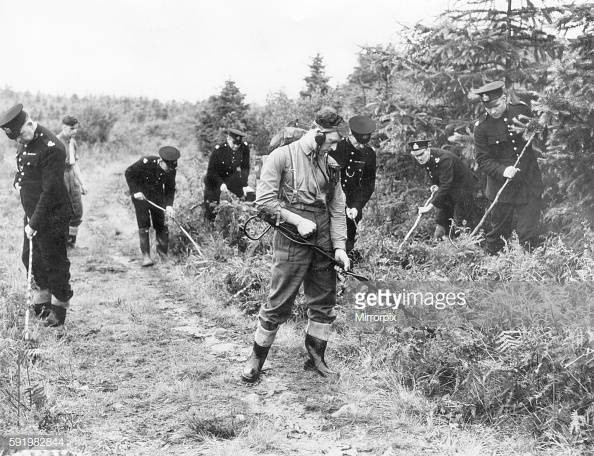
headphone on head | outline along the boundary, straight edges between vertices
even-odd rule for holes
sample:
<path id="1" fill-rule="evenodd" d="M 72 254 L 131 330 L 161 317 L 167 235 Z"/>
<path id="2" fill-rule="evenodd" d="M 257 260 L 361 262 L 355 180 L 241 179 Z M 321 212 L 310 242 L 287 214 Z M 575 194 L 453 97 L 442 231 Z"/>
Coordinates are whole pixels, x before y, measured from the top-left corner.
<path id="1" fill-rule="evenodd" d="M 320 147 L 325 143 L 326 139 L 326 133 L 321 131 L 317 131 L 315 137 L 314 135 L 314 139 L 318 147 Z"/>

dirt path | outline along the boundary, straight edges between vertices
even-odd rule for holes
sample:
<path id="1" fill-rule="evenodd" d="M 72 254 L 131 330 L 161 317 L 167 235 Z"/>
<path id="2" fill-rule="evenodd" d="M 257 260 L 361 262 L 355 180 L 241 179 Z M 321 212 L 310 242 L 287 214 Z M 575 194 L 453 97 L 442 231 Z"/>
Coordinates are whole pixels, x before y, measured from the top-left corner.
<path id="1" fill-rule="evenodd" d="M 303 369 L 302 329 L 288 323 L 281 330 L 261 382 L 251 387 L 240 382 L 238 373 L 250 350 L 253 321 L 232 308 L 222 308 L 211 293 L 218 286 L 208 282 L 208 269 L 195 277 L 184 276 L 182 265 L 158 263 L 154 268 L 140 268 L 134 213 L 124 194 L 123 162 L 97 168 L 85 200 L 86 215 L 77 247 L 71 254 L 75 298 L 62 337 L 51 342 L 56 332 L 46 332 L 46 344 L 55 343 L 46 369 L 54 380 L 48 394 L 53 402 L 44 419 L 44 430 L 67 435 L 71 449 L 81 454 L 104 455 L 332 455 L 499 454 L 486 450 L 484 443 L 495 439 L 484 433 L 480 436 L 437 425 L 407 413 L 406 403 L 420 400 L 403 392 L 389 379 L 379 379 L 365 369 L 366 360 L 362 358 L 358 370 L 349 372 L 345 368 L 340 382 L 331 385 Z"/>

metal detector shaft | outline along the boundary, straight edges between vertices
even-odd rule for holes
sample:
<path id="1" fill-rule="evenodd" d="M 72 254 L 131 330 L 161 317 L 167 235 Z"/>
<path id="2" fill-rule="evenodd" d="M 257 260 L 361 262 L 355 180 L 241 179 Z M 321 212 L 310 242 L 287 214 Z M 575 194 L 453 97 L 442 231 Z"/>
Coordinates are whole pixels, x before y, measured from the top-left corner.
<path id="1" fill-rule="evenodd" d="M 172 217 L 171 217 L 178 226 L 182 232 L 188 239 L 193 245 L 196 250 L 201 257 L 204 257 L 204 255 L 197 243 L 196 243 L 190 235 L 183 227 L 179 221 L 178 222 L 176 218 Z M 158 205 L 147 198 L 143 198 L 150 204 L 166 213 L 166 209 Z"/>
<path id="2" fill-rule="evenodd" d="M 480 221 L 471 233 L 470 236 L 475 236 L 478 232 L 481 227 L 484 223 L 488 215 L 493 209 L 497 203 L 503 191 L 512 179 L 507 178 L 497 193 L 493 201 L 484 214 Z M 513 166 L 517 167 L 527 148 L 530 145 L 536 134 L 536 131 L 532 133 L 532 134 L 526 143 L 520 154 L 518 156 Z"/>

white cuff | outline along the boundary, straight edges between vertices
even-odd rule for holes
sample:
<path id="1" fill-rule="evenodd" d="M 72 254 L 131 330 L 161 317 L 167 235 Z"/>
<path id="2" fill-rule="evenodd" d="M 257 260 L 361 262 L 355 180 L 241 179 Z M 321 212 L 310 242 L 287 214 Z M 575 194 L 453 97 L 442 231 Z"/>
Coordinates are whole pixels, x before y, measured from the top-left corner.
<path id="1" fill-rule="evenodd" d="M 274 330 L 270 331 L 263 328 L 259 322 L 254 336 L 254 342 L 262 347 L 270 347 L 273 343 L 275 339 L 278 328 Z"/>
<path id="2" fill-rule="evenodd" d="M 306 333 L 321 340 L 328 341 L 330 337 L 331 333 L 331 324 L 323 323 L 316 322 L 308 319 L 308 324 L 306 329 Z"/>

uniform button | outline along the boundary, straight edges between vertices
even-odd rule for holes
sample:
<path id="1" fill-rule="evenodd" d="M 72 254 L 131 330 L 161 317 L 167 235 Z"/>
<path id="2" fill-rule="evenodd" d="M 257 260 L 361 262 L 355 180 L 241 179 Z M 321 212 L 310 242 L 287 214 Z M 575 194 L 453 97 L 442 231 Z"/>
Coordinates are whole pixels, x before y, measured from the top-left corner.
<path id="1" fill-rule="evenodd" d="M 517 147 L 512 148 L 515 150 L 513 151 L 517 151 Z"/>
<path id="2" fill-rule="evenodd" d="M 499 140 L 496 140 L 496 144 L 499 144 Z"/>
<path id="3" fill-rule="evenodd" d="M 504 121 L 506 122 L 509 120 L 506 118 L 504 118 Z"/>
<path id="4" fill-rule="evenodd" d="M 19 178 L 18 181 L 21 182 L 22 180 L 22 178 Z"/>
<path id="5" fill-rule="evenodd" d="M 27 165 L 30 165 L 32 163 L 28 162 L 27 161 Z"/>
<path id="6" fill-rule="evenodd" d="M 511 140 L 513 141 L 511 142 L 515 144 L 515 140 Z"/>
<path id="7" fill-rule="evenodd" d="M 510 131 L 509 136 L 513 136 L 513 135 Z"/>

